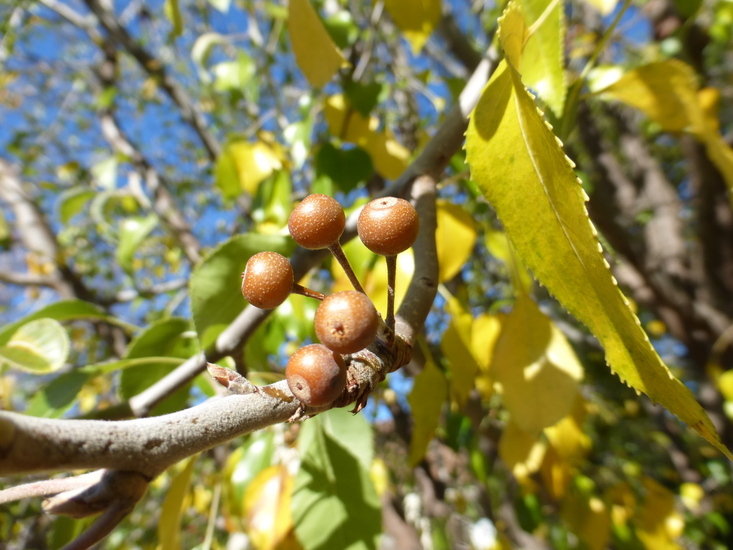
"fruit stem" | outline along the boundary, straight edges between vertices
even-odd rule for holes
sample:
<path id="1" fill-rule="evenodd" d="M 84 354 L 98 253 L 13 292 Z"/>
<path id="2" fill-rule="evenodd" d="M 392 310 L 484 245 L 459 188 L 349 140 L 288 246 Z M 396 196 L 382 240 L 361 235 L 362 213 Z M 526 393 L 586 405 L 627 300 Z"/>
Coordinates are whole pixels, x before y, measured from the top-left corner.
<path id="1" fill-rule="evenodd" d="M 344 270 L 355 289 L 361 293 L 366 294 L 343 251 L 339 242 L 336 242 L 328 247 L 328 248 Z"/>
<path id="2" fill-rule="evenodd" d="M 297 283 L 294 283 L 291 291 L 293 294 L 297 294 L 308 297 L 316 299 L 322 301 L 326 298 L 326 295 L 303 286 Z"/>
<path id="3" fill-rule="evenodd" d="M 396 274 L 396 269 L 397 255 L 386 256 L 388 284 L 388 294 L 387 313 L 385 322 L 392 334 L 394 334 L 395 324 L 395 316 L 394 312 L 395 308 L 395 296 Z M 387 343 L 391 345 L 392 341 Z"/>

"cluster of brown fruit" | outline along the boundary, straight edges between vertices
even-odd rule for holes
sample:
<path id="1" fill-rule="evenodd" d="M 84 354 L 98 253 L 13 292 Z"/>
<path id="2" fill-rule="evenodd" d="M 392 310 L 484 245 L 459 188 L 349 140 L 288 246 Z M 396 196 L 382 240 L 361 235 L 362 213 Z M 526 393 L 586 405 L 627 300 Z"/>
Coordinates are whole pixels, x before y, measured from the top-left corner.
<path id="1" fill-rule="evenodd" d="M 372 302 L 366 295 L 343 252 L 339 240 L 345 228 L 345 214 L 340 204 L 334 198 L 321 194 L 313 194 L 306 197 L 294 210 L 288 219 L 288 229 L 293 239 L 301 246 L 308 249 L 328 248 L 345 270 L 355 290 L 338 292 L 328 296 L 296 284 L 292 267 L 288 259 L 275 252 L 261 252 L 250 257 L 242 277 L 242 293 L 251 304 L 262 309 L 273 309 L 285 301 L 291 292 L 321 300 L 315 315 L 315 332 L 321 343 L 305 346 L 292 355 L 286 367 L 286 379 L 293 394 L 306 406 L 321 407 L 332 403 L 342 392 L 346 383 L 346 365 L 343 355 L 352 354 L 369 346 L 377 337 L 381 325 L 385 326 L 389 346 L 394 335 L 394 287 L 396 268 L 396 255 L 413 245 L 420 226 L 417 213 L 409 202 L 399 198 L 389 197 L 376 199 L 365 205 L 358 219 L 357 228 L 360 239 L 373 252 L 386 256 L 388 269 L 388 303 L 386 320 L 383 324 Z"/>

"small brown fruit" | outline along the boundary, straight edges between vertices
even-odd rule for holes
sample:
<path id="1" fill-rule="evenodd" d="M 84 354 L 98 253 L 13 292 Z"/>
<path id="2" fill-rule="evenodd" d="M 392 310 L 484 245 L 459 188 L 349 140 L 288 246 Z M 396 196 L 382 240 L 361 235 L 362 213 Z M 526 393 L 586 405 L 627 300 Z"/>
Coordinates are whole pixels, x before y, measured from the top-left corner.
<path id="1" fill-rule="evenodd" d="M 320 407 L 332 403 L 342 392 L 346 383 L 346 368 L 344 360 L 340 355 L 319 344 L 312 344 L 299 349 L 292 355 L 286 366 L 286 379 L 291 392 L 306 406 Z"/>
<path id="2" fill-rule="evenodd" d="M 379 324 L 379 316 L 370 299 L 363 293 L 356 291 L 342 291 L 331 295 L 324 299 L 316 310 L 314 323 L 316 334 L 320 341 L 330 349 L 338 353 L 345 354 L 354 353 L 368 346 L 375 339 Z"/>
<path id="3" fill-rule="evenodd" d="M 242 295 L 253 305 L 262 309 L 274 309 L 286 300 L 293 287 L 294 279 L 293 269 L 287 258 L 275 252 L 265 251 L 253 255 L 248 261 L 242 276 Z"/>
<path id="4" fill-rule="evenodd" d="M 308 249 L 322 249 L 336 244 L 344 231 L 345 223 L 345 214 L 340 204 L 334 198 L 321 194 L 310 194 L 292 212 L 288 221 L 288 229 L 293 239 L 301 246 Z"/>
<path id="5" fill-rule="evenodd" d="M 387 256 L 394 256 L 404 251 L 414 243 L 419 231 L 419 219 L 415 208 L 406 200 L 393 197 L 384 197 L 369 202 L 363 209 L 357 221 L 357 230 L 360 238 L 366 247 L 375 253 Z"/>

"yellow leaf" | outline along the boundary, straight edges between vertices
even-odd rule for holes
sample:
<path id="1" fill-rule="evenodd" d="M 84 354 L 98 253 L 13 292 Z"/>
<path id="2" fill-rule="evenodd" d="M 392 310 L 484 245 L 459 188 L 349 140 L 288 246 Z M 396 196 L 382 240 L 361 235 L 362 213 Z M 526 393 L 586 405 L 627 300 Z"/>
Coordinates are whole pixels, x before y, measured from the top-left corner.
<path id="1" fill-rule="evenodd" d="M 493 359 L 494 348 L 501 331 L 501 327 L 505 318 L 505 314 L 494 314 L 496 315 L 483 314 L 476 318 L 472 326 L 471 341 L 471 349 L 480 369 L 476 379 L 476 387 L 484 401 L 488 401 L 493 393 L 493 381 L 490 375 L 490 365 Z"/>
<path id="2" fill-rule="evenodd" d="M 159 544 L 157 545 L 158 550 L 177 550 L 181 548 L 180 534 L 181 528 L 181 518 L 185 508 L 190 504 L 190 499 L 183 498 L 188 494 L 193 468 L 199 455 L 194 455 L 185 461 L 183 469 L 174 476 L 163 503 L 157 528 Z"/>
<path id="3" fill-rule="evenodd" d="M 695 513 L 699 510 L 700 503 L 705 495 L 704 489 L 698 484 L 690 482 L 681 484 L 680 489 L 680 496 L 682 501 L 689 510 Z"/>
<path id="4" fill-rule="evenodd" d="M 441 0 L 385 0 L 385 7 L 397 26 L 403 33 L 410 44 L 414 55 L 418 54 L 439 22 L 442 14 Z"/>
<path id="5" fill-rule="evenodd" d="M 354 143 L 363 147 L 365 147 L 371 135 L 378 126 L 378 120 L 374 117 L 366 117 L 348 106 L 344 97 L 341 93 L 327 98 L 324 107 L 324 116 L 331 134 L 346 142 Z"/>
<path id="6" fill-rule="evenodd" d="M 375 117 L 366 117 L 362 115 L 347 104 L 343 95 L 339 94 L 328 97 L 325 103 L 324 115 L 330 131 L 335 136 L 346 142 L 353 143 L 360 146 L 370 154 L 376 171 L 387 179 L 394 179 L 400 176 L 407 166 L 410 154 L 406 148 L 396 141 L 391 131 L 387 130 L 378 131 L 380 121 Z"/>
<path id="7" fill-rule="evenodd" d="M 733 151 L 724 138 L 716 131 L 706 125 L 705 132 L 701 138 L 705 144 L 707 153 L 710 159 L 720 172 L 725 181 L 729 191 L 729 198 L 733 207 Z"/>
<path id="8" fill-rule="evenodd" d="M 534 91 L 552 110 L 558 118 L 562 116 L 567 91 L 564 60 L 565 34 L 564 3 L 556 0 L 520 0 L 527 27 L 534 29 L 526 43 L 522 54 L 521 71 L 524 84 Z"/>
<path id="9" fill-rule="evenodd" d="M 729 401 L 733 401 L 733 370 L 727 370 L 720 375 L 717 381 L 718 387 L 725 400 Z"/>
<path id="10" fill-rule="evenodd" d="M 257 190 L 258 185 L 275 171 L 282 168 L 284 158 L 281 149 L 267 144 L 261 141 L 253 142 L 236 141 L 227 145 L 217 161 L 216 171 L 217 183 L 226 197 L 234 197 L 244 191 L 253 195 Z"/>
<path id="11" fill-rule="evenodd" d="M 717 92 L 709 88 L 699 91 L 694 69 L 681 61 L 671 59 L 642 66 L 628 72 L 609 86 L 593 91 L 606 97 L 621 101 L 642 111 L 667 131 L 687 131 L 692 133 L 706 146 L 707 154 L 723 176 L 729 189 L 733 191 L 733 151 L 720 134 L 717 116 Z M 731 199 L 733 205 L 733 192 Z"/>
<path id="12" fill-rule="evenodd" d="M 505 263 L 509 263 L 511 258 L 510 244 L 504 232 L 491 229 L 493 230 L 487 230 L 485 240 L 487 248 L 491 255 L 497 259 Z"/>
<path id="13" fill-rule="evenodd" d="M 551 498 L 557 501 L 562 500 L 565 495 L 568 486 L 574 474 L 574 468 L 560 457 L 556 451 L 552 446 L 548 446 L 545 453 L 540 470 L 544 486 Z"/>
<path id="14" fill-rule="evenodd" d="M 609 86 L 593 92 L 600 94 L 604 97 L 621 101 L 642 111 L 667 131 L 700 131 L 702 127 L 702 115 L 696 95 L 697 86 L 694 70 L 687 65 L 677 60 L 667 60 L 642 66 L 628 72 Z"/>
<path id="15" fill-rule="evenodd" d="M 684 528 L 684 519 L 674 508 L 674 494 L 651 478 L 644 477 L 642 482 L 646 490 L 646 496 L 636 532 L 638 537 L 648 550 L 670 550 L 680 548 L 674 541 L 681 535 L 680 523 Z"/>
<path id="16" fill-rule="evenodd" d="M 175 38 L 181 35 L 183 31 L 183 21 L 179 6 L 178 0 L 165 0 L 164 7 L 164 13 L 171 23 L 173 27 L 170 34 L 171 38 Z"/>
<path id="17" fill-rule="evenodd" d="M 520 429 L 514 422 L 509 421 L 503 431 L 499 443 L 499 455 L 506 466 L 518 480 L 522 481 L 540 469 L 546 450 L 546 445 L 537 439 L 537 437 Z"/>
<path id="18" fill-rule="evenodd" d="M 326 85 L 341 66 L 346 63 L 341 53 L 331 39 L 318 15 L 309 0 L 289 0 L 288 27 L 296 62 L 312 86 L 320 88 Z"/>
<path id="19" fill-rule="evenodd" d="M 471 330 L 473 322 L 473 316 L 464 310 L 456 298 L 449 297 L 447 309 L 451 312 L 452 319 L 444 333 L 441 342 L 441 349 L 449 364 L 451 400 L 456 403 L 459 408 L 463 407 L 474 385 L 475 379 L 479 366 L 472 353 L 471 338 Z"/>
<path id="20" fill-rule="evenodd" d="M 624 482 L 611 487 L 606 494 L 606 499 L 611 505 L 611 516 L 613 524 L 618 527 L 626 526 L 629 520 L 634 517 L 636 506 L 636 499 L 632 490 L 628 483 Z"/>
<path id="21" fill-rule="evenodd" d="M 545 429 L 545 433 L 552 446 L 560 458 L 572 465 L 575 465 L 581 462 L 592 445 L 592 440 L 583 432 L 581 427 L 573 416 L 569 415 L 564 418 L 554 425 Z"/>
<path id="22" fill-rule="evenodd" d="M 532 286 L 533 281 L 532 277 L 525 267 L 520 261 L 513 249 L 511 243 L 504 232 L 493 230 L 487 231 L 485 240 L 487 248 L 494 257 L 505 263 L 509 271 L 510 279 L 516 290 L 525 289 L 527 292 Z"/>
<path id="23" fill-rule="evenodd" d="M 244 495 L 243 506 L 246 530 L 252 544 L 257 550 L 273 550 L 281 547 L 282 542 L 292 535 L 293 529 L 293 522 L 291 510 L 291 499 L 294 482 L 293 476 L 289 474 L 285 466 L 271 466 L 261 471 L 248 485 Z"/>
<path id="24" fill-rule="evenodd" d="M 390 131 L 385 131 L 381 132 L 372 132 L 369 136 L 367 141 L 363 146 L 371 155 L 375 170 L 381 175 L 388 179 L 395 179 L 401 175 L 407 167 L 410 155 L 409 150 L 399 143 Z"/>
<path id="25" fill-rule="evenodd" d="M 500 334 L 502 323 L 506 320 L 506 315 L 502 313 L 496 314 L 483 314 L 477 317 L 472 325 L 471 344 L 471 348 L 474 356 L 482 371 L 488 372 L 493 356 L 495 343 Z"/>
<path id="26" fill-rule="evenodd" d="M 660 337 L 666 333 L 667 329 L 666 325 L 663 321 L 657 320 L 653 320 L 647 323 L 646 329 L 648 333 L 655 337 Z"/>
<path id="27" fill-rule="evenodd" d="M 367 295 L 371 298 L 375 306 L 382 316 L 386 316 L 388 289 L 386 259 L 382 256 L 375 254 L 365 247 L 359 239 L 354 239 L 342 247 L 355 272 L 361 282 Z M 395 289 L 395 309 L 399 308 L 406 293 L 414 271 L 414 256 L 412 250 L 409 249 L 397 256 L 396 284 Z M 330 268 L 334 278 L 333 292 L 348 290 L 353 290 L 352 284 L 338 262 L 333 261 Z"/>
<path id="28" fill-rule="evenodd" d="M 556 423 L 571 411 L 583 370 L 567 340 L 527 295 L 521 295 L 502 326 L 501 334 L 496 344 L 490 373 L 501 386 L 504 404 L 519 427 L 528 433 L 535 434 L 544 428 Z"/>
<path id="29" fill-rule="evenodd" d="M 611 536 L 611 522 L 610 513 L 604 502 L 597 497 L 584 495 L 578 491 L 571 491 L 564 500 L 561 514 L 569 529 L 587 546 L 588 550 L 604 550 Z"/>
<path id="30" fill-rule="evenodd" d="M 386 493 L 390 486 L 390 472 L 388 467 L 382 458 L 375 458 L 372 462 L 369 473 L 375 489 L 378 496 L 381 496 Z"/>
<path id="31" fill-rule="evenodd" d="M 441 409 L 447 397 L 448 391 L 447 382 L 443 373 L 435 364 L 427 347 L 421 341 L 421 346 L 425 354 L 426 361 L 422 371 L 416 376 L 413 388 L 408 398 L 413 418 L 413 430 L 410 444 L 409 463 L 412 468 L 423 459 L 429 443 L 432 438 L 439 423 Z"/>
<path id="32" fill-rule="evenodd" d="M 362 283 L 365 291 L 384 318 L 386 314 L 388 289 L 386 258 L 372 252 L 364 246 L 359 239 L 355 239 L 344 245 L 344 251 L 351 263 L 355 273 Z M 414 272 L 414 255 L 411 248 L 397 256 L 395 292 L 395 309 L 399 308 L 403 300 Z M 342 290 L 353 290 L 353 286 L 338 262 L 333 261 L 331 266 L 334 277 L 333 293 Z"/>
<path id="33" fill-rule="evenodd" d="M 627 384 L 644 393 L 676 415 L 728 456 L 733 457 L 722 443 L 706 413 L 695 400 L 690 390 L 674 377 L 653 348 L 616 284 L 601 253 L 595 231 L 588 218 L 584 203 L 587 199 L 558 141 L 538 111 L 534 102 L 523 86 L 516 70 L 505 60 L 499 66 L 486 87 L 471 117 L 466 142 L 467 158 L 472 170 L 472 177 L 496 211 L 520 258 L 570 312 L 587 326 L 603 345 L 609 365 Z"/>
<path id="34" fill-rule="evenodd" d="M 702 111 L 705 122 L 710 129 L 716 132 L 720 132 L 720 123 L 718 118 L 718 114 L 720 101 L 720 92 L 717 88 L 707 87 L 706 88 L 700 89 L 697 94 L 698 102 Z"/>
<path id="35" fill-rule="evenodd" d="M 211 486 L 202 484 L 197 484 L 193 489 L 192 505 L 196 512 L 202 515 L 206 514 L 210 511 L 213 498 L 213 494 Z"/>
<path id="36" fill-rule="evenodd" d="M 472 255 L 477 234 L 473 218 L 462 206 L 443 200 L 437 200 L 437 220 L 436 243 L 439 265 L 439 280 L 443 282 L 451 280 L 457 274 Z"/>

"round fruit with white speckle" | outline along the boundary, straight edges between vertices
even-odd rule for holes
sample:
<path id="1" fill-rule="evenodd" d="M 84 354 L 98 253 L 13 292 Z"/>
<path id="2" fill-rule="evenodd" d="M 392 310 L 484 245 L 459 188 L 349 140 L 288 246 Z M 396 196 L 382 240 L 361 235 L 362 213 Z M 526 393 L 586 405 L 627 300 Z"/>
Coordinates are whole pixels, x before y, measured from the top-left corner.
<path id="1" fill-rule="evenodd" d="M 288 229 L 293 239 L 301 246 L 308 249 L 319 249 L 326 248 L 337 243 L 345 229 L 345 214 L 340 204 L 334 198 L 321 194 L 310 194 L 292 212 L 288 221 Z"/>
<path id="2" fill-rule="evenodd" d="M 354 353 L 363 349 L 373 342 L 376 337 L 379 324 L 379 316 L 371 300 L 363 293 L 356 291 L 341 291 L 326 297 L 317 308 L 314 322 L 316 334 L 321 343 L 337 353 L 345 354 Z"/>
<path id="3" fill-rule="evenodd" d="M 394 256 L 404 251 L 415 243 L 419 230 L 419 219 L 415 208 L 406 200 L 394 197 L 382 197 L 374 200 L 365 205 L 357 221 L 357 230 L 360 238 L 366 247 L 375 253 L 387 256 Z"/>
<path id="4" fill-rule="evenodd" d="M 291 292 L 294 281 L 294 275 L 292 267 L 287 258 L 275 252 L 266 251 L 255 254 L 248 260 L 245 270 L 242 275 L 242 295 L 253 305 L 262 309 L 274 309 L 285 301 Z"/>
<path id="5" fill-rule="evenodd" d="M 286 379 L 291 392 L 306 406 L 318 407 L 330 404 L 342 393 L 346 384 L 346 367 L 343 357 L 321 344 L 312 344 L 299 349 L 292 355 L 286 366 Z"/>

